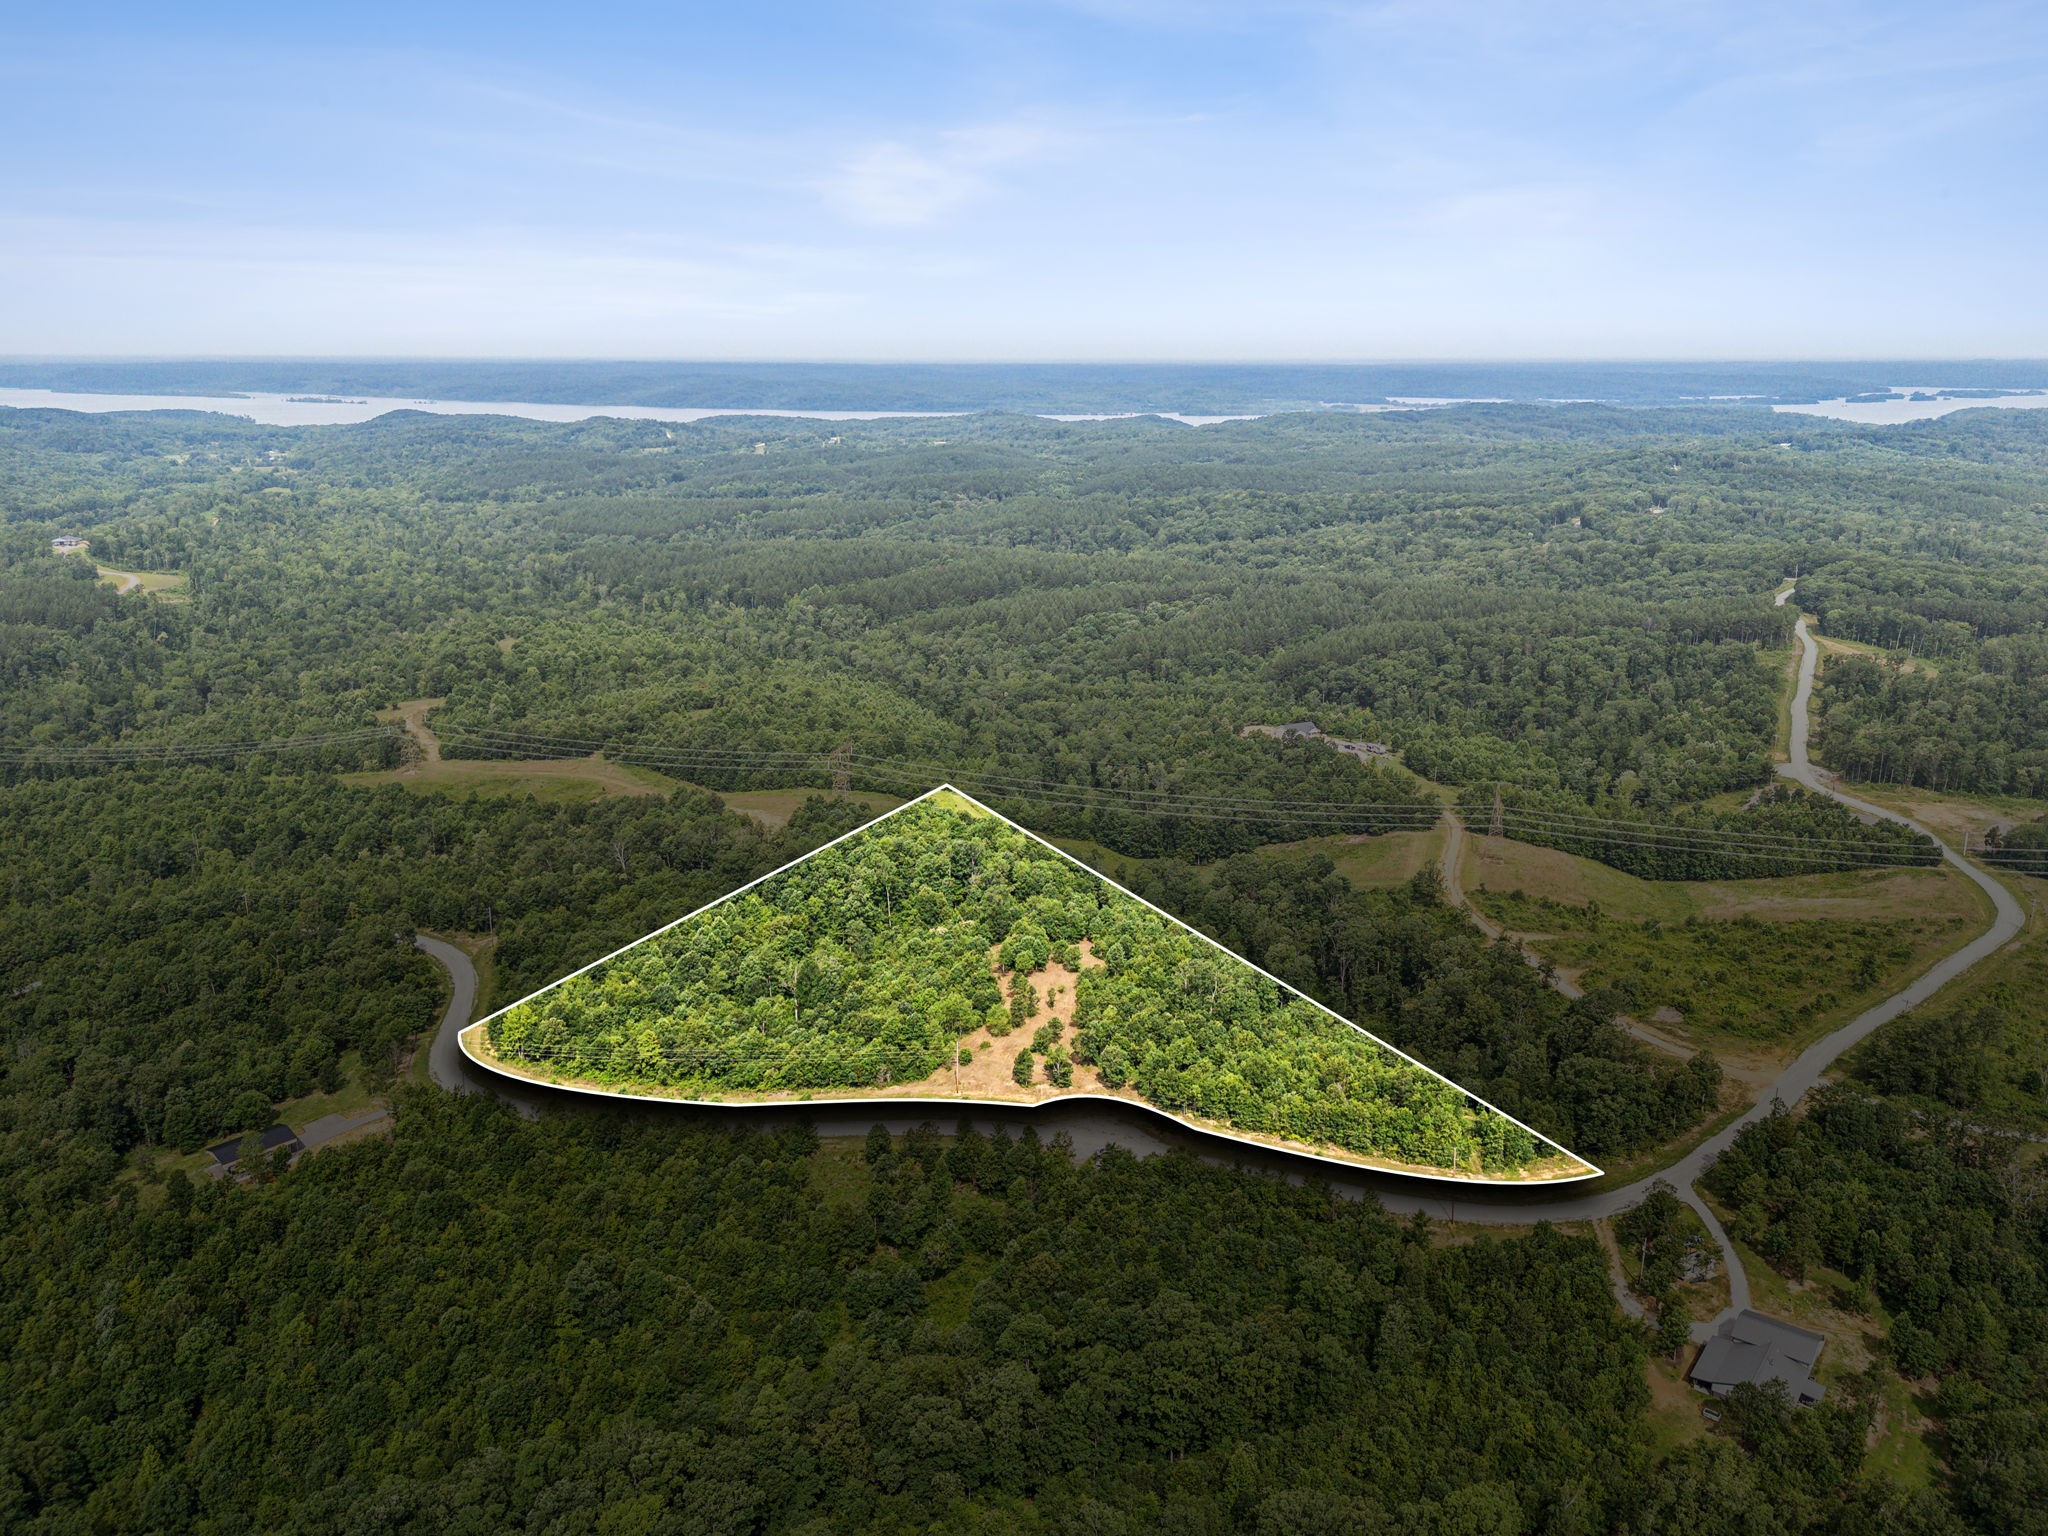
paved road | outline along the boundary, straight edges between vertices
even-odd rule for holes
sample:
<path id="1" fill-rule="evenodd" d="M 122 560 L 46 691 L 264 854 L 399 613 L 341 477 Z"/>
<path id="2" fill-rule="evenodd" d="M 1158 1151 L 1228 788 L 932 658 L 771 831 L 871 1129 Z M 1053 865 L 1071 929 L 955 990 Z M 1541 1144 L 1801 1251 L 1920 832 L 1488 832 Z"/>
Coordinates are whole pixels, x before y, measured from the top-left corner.
<path id="1" fill-rule="evenodd" d="M 1988 894 L 1997 913 L 1990 928 L 1905 987 L 1815 1043 L 1788 1065 L 1741 1118 L 1670 1164 L 1625 1186 L 1561 1196 L 1420 1181 L 1409 1177 L 1335 1174 L 1320 1168 L 1315 1174 L 1343 1193 L 1370 1193 L 1394 1214 L 1428 1213 L 1432 1218 L 1500 1225 L 1610 1217 L 1640 1202 L 1655 1181 L 1666 1181 L 1697 1213 L 1723 1253 L 1733 1295 L 1730 1311 L 1693 1327 L 1695 1338 L 1709 1336 L 1720 1320 L 1750 1303 L 1749 1286 L 1724 1229 L 1693 1185 L 1748 1125 L 1802 1099 L 1845 1052 L 2008 943 L 2024 926 L 2025 912 L 2006 888 L 1943 844 L 1943 856 Z M 463 1056 L 456 1038 L 475 1006 L 476 978 L 467 956 L 454 946 L 421 934 L 415 942 L 448 970 L 455 988 L 431 1048 L 430 1069 L 434 1082 L 455 1092 L 491 1091 L 529 1116 L 565 1097 L 525 1092 L 497 1074 L 484 1074 Z M 1809 761 L 1810 707 L 1819 650 L 1802 617 L 1794 627 L 1802 652 L 1792 714 L 1789 761 L 1779 772 L 1861 814 L 1900 822 L 1932 838 L 1933 834 L 1910 818 L 1843 794 Z M 1062 1117 L 1088 1130 L 1074 1137 L 1077 1151 L 1112 1142 L 1141 1152 L 1191 1142 L 1200 1148 L 1204 1138 L 1130 1134 L 1132 1117 L 1124 1105 Z M 1220 1160 L 1247 1161 L 1240 1143 L 1201 1148 Z M 1286 1177 L 1300 1177 L 1299 1165 L 1277 1156 L 1268 1163 Z M 998 1116 L 996 1123 L 1045 1123 L 1036 1116 Z M 1793 595 L 1789 586 L 1776 597 L 1781 606 Z M 1454 824 L 1451 837 L 1458 840 L 1464 829 Z"/>
<path id="2" fill-rule="evenodd" d="M 1693 1185 L 1745 1127 L 1770 1114 L 1775 1104 L 1793 1105 L 1818 1084 L 1837 1059 L 1883 1025 L 1921 1003 L 2019 934 L 2026 914 L 2005 886 L 1942 844 L 1943 857 L 1984 890 L 1996 909 L 1993 923 L 1983 934 L 1942 960 L 1901 990 L 1810 1046 L 1780 1073 L 1752 1108 L 1731 1125 L 1660 1171 L 1622 1187 L 1563 1198 L 1501 1204 L 1470 1195 L 1455 1199 L 1390 1191 L 1379 1196 L 1387 1208 L 1405 1213 L 1420 1209 L 1448 1219 L 1482 1222 L 1564 1221 L 1610 1216 L 1639 1202 L 1656 1179 L 1668 1181 L 1702 1218 L 1727 1258 L 1735 1311 L 1748 1305 L 1748 1285 L 1723 1229 Z M 1932 832 L 1906 817 L 1840 792 L 1809 760 L 1810 708 L 1819 651 L 1802 616 L 1794 628 L 1802 651 L 1792 711 L 1789 760 L 1780 773 L 1861 813 L 1902 823 L 1932 838 Z M 1714 1320 L 1694 1327 L 1695 1336 L 1712 1332 Z M 1788 586 L 1776 599 L 1781 607 L 1793 593 Z"/>
<path id="3" fill-rule="evenodd" d="M 527 1118 L 534 1118 L 545 1101 L 540 1094 L 525 1093 L 501 1075 L 487 1074 L 473 1064 L 462 1051 L 457 1037 L 474 1016 L 478 985 L 475 969 L 467 954 L 453 944 L 426 934 L 415 934 L 415 945 L 441 965 L 451 979 L 451 996 L 429 1048 L 428 1066 L 431 1080 L 445 1090 L 459 1094 L 492 1093 Z"/>

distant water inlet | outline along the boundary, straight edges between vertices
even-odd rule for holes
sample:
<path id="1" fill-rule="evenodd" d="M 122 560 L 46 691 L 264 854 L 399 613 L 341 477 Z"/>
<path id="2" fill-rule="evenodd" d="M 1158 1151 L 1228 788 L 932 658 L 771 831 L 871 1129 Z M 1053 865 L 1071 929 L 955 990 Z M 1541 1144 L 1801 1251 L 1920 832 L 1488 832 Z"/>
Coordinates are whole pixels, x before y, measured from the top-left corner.
<path id="1" fill-rule="evenodd" d="M 1806 404 L 1779 404 L 1772 408 L 1779 413 L 1813 415 L 1866 425 L 1891 425 L 1938 418 L 1963 410 L 1984 408 L 2033 409 L 2048 407 L 2048 392 L 2028 391 L 2002 392 L 1946 388 L 1939 386 L 1894 386 L 1889 396 L 1841 398 Z"/>
<path id="2" fill-rule="evenodd" d="M 212 396 L 198 395 L 108 394 L 0 387 L 0 406 L 96 413 L 179 410 L 218 413 L 273 426 L 345 425 L 365 422 L 400 410 L 445 415 L 503 416 L 562 423 L 608 418 L 686 424 L 713 418 L 740 416 L 837 421 L 942 418 L 970 414 L 962 411 L 804 410 L 743 407 L 690 407 L 447 400 L 256 393 Z M 1045 415 L 1045 420 L 1100 421 L 1150 414 L 1194 427 L 1253 418 L 1249 415 L 1198 415 L 1172 412 Z"/>

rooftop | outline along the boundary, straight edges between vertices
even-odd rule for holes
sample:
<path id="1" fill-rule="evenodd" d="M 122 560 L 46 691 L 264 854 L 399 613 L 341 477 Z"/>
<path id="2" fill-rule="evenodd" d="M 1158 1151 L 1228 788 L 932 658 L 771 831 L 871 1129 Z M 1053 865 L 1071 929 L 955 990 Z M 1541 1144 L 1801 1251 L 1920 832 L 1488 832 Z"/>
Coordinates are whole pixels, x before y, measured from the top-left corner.
<path id="1" fill-rule="evenodd" d="M 1781 1381 L 1794 1402 L 1806 1405 L 1819 1402 L 1825 1390 L 1811 1375 L 1826 1341 L 1824 1335 L 1744 1309 L 1728 1322 L 1702 1348 L 1689 1375 L 1693 1385 L 1724 1397 L 1738 1384 Z"/>

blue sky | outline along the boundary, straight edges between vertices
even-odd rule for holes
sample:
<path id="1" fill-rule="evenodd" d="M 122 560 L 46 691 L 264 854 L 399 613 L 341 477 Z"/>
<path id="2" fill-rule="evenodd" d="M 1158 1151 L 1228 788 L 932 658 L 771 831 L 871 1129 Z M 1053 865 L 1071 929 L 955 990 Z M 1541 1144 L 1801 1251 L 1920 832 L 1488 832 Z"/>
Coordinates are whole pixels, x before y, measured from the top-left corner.
<path id="1" fill-rule="evenodd" d="M 1436 0 L 1253 6 L 1123 0 L 948 4 L 8 7 L 0 35 L 0 353 L 1031 359 L 2040 356 L 2048 353 L 2048 8 L 2037 4 L 1498 3 Z"/>

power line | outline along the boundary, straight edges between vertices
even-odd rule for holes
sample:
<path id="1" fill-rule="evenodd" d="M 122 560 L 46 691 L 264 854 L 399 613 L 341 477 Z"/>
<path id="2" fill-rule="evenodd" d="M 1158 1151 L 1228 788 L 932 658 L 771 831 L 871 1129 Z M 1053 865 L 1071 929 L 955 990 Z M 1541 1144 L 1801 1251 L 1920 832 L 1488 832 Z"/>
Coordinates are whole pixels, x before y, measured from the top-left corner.
<path id="1" fill-rule="evenodd" d="M 1040 789 L 1070 801 L 1089 797 L 1106 798 L 1191 816 L 1201 808 L 1245 812 L 1259 819 L 1352 821 L 1362 815 L 1431 813 L 1433 823 L 1437 806 L 1430 801 L 1327 802 L 1226 796 L 1174 790 L 1151 790 L 1075 784 L 903 759 L 851 753 L 844 758 L 875 772 L 920 782 L 971 780 L 1020 798 L 1037 798 Z M 780 766 L 796 762 L 815 764 L 833 761 L 831 753 L 750 753 L 742 750 L 677 748 L 535 736 L 509 731 L 453 727 L 440 732 L 444 739 L 499 755 L 557 744 L 608 752 L 615 761 L 697 763 L 707 767 Z M 1850 853 L 1869 849 L 1868 841 L 1776 836 L 1722 828 L 1641 822 L 1544 808 L 1508 807 L 1505 814 L 1561 832 L 1580 826 L 1595 832 L 1618 827 L 1686 838 L 1701 843 L 1721 841 L 1746 847 L 1777 846 L 1791 850 L 1840 849 Z"/>
<path id="2" fill-rule="evenodd" d="M 1438 823 L 1443 809 L 1433 800 L 1342 802 L 1252 798 L 1205 792 L 1083 784 L 865 753 L 671 746 L 456 725 L 435 733 L 449 743 L 493 758 L 572 757 L 606 751 L 612 760 L 635 765 L 778 773 L 859 770 L 863 778 L 924 788 L 935 782 L 954 782 L 985 795 L 1062 808 L 1225 823 L 1296 826 L 1341 831 L 1425 830 Z M 1634 821 L 1544 808 L 1502 807 L 1501 820 L 1531 840 L 1573 841 L 1662 852 L 1822 865 L 1895 866 L 1905 849 L 1820 837 L 1797 837 L 1732 829 Z M 383 726 L 295 737 L 217 742 L 109 743 L 70 747 L 0 746 L 0 765 L 93 767 L 156 762 L 187 762 L 365 744 L 403 735 L 397 726 Z"/>
<path id="3" fill-rule="evenodd" d="M 1087 786 L 1036 787 L 1047 781 L 1018 781 L 968 770 L 935 768 L 930 773 L 990 796 L 1083 810 L 1112 810 L 1125 814 L 1268 826 L 1276 824 L 1339 831 L 1426 830 L 1439 822 L 1443 809 L 1434 802 L 1351 802 L 1339 804 L 1180 796 L 1170 791 L 1129 791 Z M 1505 815 L 1519 830 L 1544 838 L 1640 848 L 1654 851 L 1788 862 L 1833 868 L 1848 863 L 1872 867 L 1897 867 L 1908 846 L 1874 847 L 1869 843 L 1745 833 L 1738 830 L 1644 823 L 1510 809 Z M 693 757 L 660 749 L 614 748 L 610 760 L 639 765 L 688 763 Z M 916 770 L 871 768 L 863 775 L 871 781 L 878 777 L 928 788 L 933 779 Z M 525 744 L 461 741 L 457 732 L 443 734 L 475 750 L 499 757 L 525 756 Z M 717 766 L 745 766 L 744 754 L 721 753 Z M 1933 854 L 1931 843 L 1918 851 Z"/>

